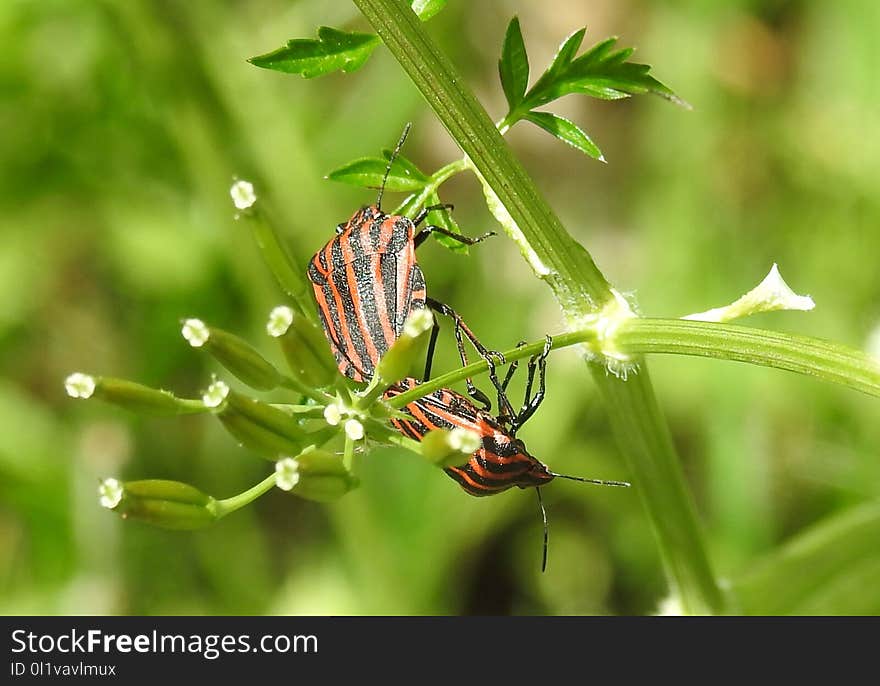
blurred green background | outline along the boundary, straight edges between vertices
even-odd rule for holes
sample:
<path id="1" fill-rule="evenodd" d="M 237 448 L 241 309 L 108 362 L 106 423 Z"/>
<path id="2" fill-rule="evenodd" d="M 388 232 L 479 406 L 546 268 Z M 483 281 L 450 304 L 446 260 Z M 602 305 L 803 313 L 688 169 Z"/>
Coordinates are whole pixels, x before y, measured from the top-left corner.
<path id="1" fill-rule="evenodd" d="M 470 498 L 442 473 L 402 450 L 376 449 L 364 461 L 363 486 L 333 505 L 320 505 L 274 491 L 207 531 L 179 534 L 124 521 L 97 506 L 97 481 L 104 477 L 181 479 L 221 498 L 242 491 L 268 473 L 268 464 L 243 450 L 208 416 L 150 420 L 65 396 L 62 379 L 74 370 L 125 377 L 194 397 L 217 369 L 179 337 L 181 317 L 196 316 L 246 337 L 280 362 L 263 329 L 268 310 L 284 301 L 244 227 L 234 221 L 228 190 L 235 176 L 251 179 L 274 210 L 300 264 L 331 236 L 334 226 L 375 195 L 322 180 L 330 169 L 393 144 L 407 120 L 415 123 L 404 152 L 427 172 L 454 158 L 455 148 L 388 53 L 379 48 L 361 72 L 311 81 L 257 69 L 244 61 L 323 25 L 365 29 L 352 4 L 307 1 L 7 0 L 0 7 L 0 607 L 3 613 L 630 614 L 656 612 L 667 591 L 650 527 L 635 492 L 556 482 L 543 491 L 551 526 L 550 567 L 540 574 L 541 524 L 533 493 L 516 490 L 488 499 Z M 505 113 L 495 67 L 508 18 L 519 14 L 534 71 L 546 65 L 563 36 L 586 24 L 588 43 L 615 34 L 695 109 L 687 112 L 654 97 L 604 103 L 570 96 L 554 108 L 589 130 L 610 163 L 598 164 L 525 123 L 514 128 L 508 140 L 568 226 L 619 289 L 635 293 L 643 313 L 674 317 L 730 302 L 762 279 L 774 261 L 796 291 L 814 296 L 815 312 L 762 315 L 749 323 L 865 345 L 880 322 L 880 180 L 878 2 L 734 1 L 454 2 L 427 27 L 453 57 L 494 118 Z M 652 374 L 704 524 L 714 564 L 722 578 L 734 576 L 803 528 L 880 495 L 880 426 L 877 399 L 789 374 L 722 361 L 652 358 Z M 563 329 L 557 306 L 507 239 L 497 237 L 461 257 L 430 243 L 419 254 L 432 294 L 456 307 L 488 346 L 501 349 Z M 610 479 L 628 478 L 587 371 L 573 349 L 550 357 L 547 402 L 521 434 L 534 454 L 556 471 Z M 472 178 L 461 177 L 443 187 L 462 230 L 473 235 L 495 228 Z M 853 605 L 813 600 L 812 612 L 880 612 L 880 568 L 873 564 Z M 437 370 L 452 368 L 454 346 L 447 326 Z"/>

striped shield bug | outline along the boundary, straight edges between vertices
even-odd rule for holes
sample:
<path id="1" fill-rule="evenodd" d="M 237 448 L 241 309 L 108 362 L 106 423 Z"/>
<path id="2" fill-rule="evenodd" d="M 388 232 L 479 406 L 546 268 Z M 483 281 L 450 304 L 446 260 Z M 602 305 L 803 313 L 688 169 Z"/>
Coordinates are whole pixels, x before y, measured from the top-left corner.
<path id="1" fill-rule="evenodd" d="M 346 222 L 337 227 L 335 236 L 313 256 L 308 269 L 324 330 L 341 373 L 358 382 L 370 381 L 379 360 L 401 334 L 407 317 L 413 310 L 428 307 L 453 319 L 455 336 L 462 361 L 466 364 L 463 337 L 468 338 L 480 355 L 489 361 L 493 383 L 497 384 L 494 368 L 495 361 L 504 362 L 499 353 L 487 350 L 452 308 L 427 296 L 424 276 L 414 253 L 431 233 L 441 233 L 469 246 L 495 234 L 490 232 L 472 239 L 436 226 L 419 227 L 432 210 L 450 210 L 452 205 L 435 205 L 424 207 L 414 219 L 386 213 L 380 208 L 389 173 L 410 129 L 408 123 L 390 157 L 376 202 L 360 209 Z M 436 319 L 428 347 L 424 378 L 429 378 L 434 349 L 439 328 Z M 490 406 L 489 399 L 468 380 L 468 392 L 485 407 Z"/>
<path id="2" fill-rule="evenodd" d="M 546 513 L 539 488 L 555 478 L 561 478 L 601 485 L 628 487 L 628 482 L 592 479 L 556 473 L 529 453 L 523 441 L 515 436 L 518 430 L 537 410 L 545 396 L 546 359 L 552 345 L 551 337 L 547 336 L 544 349 L 529 360 L 523 405 L 518 412 L 514 411 L 505 391 L 516 368 L 513 362 L 498 389 L 498 416 L 476 407 L 469 399 L 451 389 L 441 388 L 407 404 L 402 410 L 411 418 L 392 417 L 391 422 L 401 434 L 419 441 L 431 430 L 463 428 L 475 432 L 480 438 L 480 446 L 464 465 L 445 468 L 445 472 L 469 494 L 477 497 L 493 495 L 514 487 L 535 488 L 544 526 L 542 571 L 546 570 L 548 538 L 549 534 Z M 384 397 L 390 398 L 417 386 L 420 381 L 407 377 L 387 390 Z M 537 391 L 533 393 L 536 371 L 538 379 Z"/>

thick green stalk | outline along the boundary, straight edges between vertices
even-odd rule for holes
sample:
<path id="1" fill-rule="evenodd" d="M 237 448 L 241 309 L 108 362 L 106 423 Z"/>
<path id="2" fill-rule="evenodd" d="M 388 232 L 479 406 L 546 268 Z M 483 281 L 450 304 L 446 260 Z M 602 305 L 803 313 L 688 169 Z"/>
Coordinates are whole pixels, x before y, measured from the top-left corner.
<path id="1" fill-rule="evenodd" d="M 629 318 L 620 323 L 612 339 L 604 341 L 617 356 L 637 356 L 643 354 L 680 354 L 735 361 L 796 372 L 841 385 L 880 398 L 880 361 L 859 350 L 821 339 L 730 324 L 677 319 L 647 318 Z M 390 406 L 399 408 L 431 392 L 487 371 L 487 363 L 482 360 L 436 377 L 387 401 Z M 603 354 L 595 325 L 578 330 L 553 336 L 552 350 L 580 344 L 596 355 Z M 510 362 L 527 358 L 542 351 L 545 342 L 541 340 L 503 352 L 505 359 Z"/>
<path id="2" fill-rule="evenodd" d="M 585 302 L 598 306 L 610 298 L 609 285 L 585 249 L 572 239 L 517 159 L 512 154 L 490 118 L 450 60 L 426 34 L 423 25 L 404 0 L 353 0 L 413 81 L 450 134 L 488 183 L 524 234 L 534 251 L 548 267 L 548 273 L 542 274 L 564 307 L 582 310 Z"/>
<path id="3" fill-rule="evenodd" d="M 635 353 L 662 353 L 691 355 L 739 361 L 792 371 L 835 383 L 875 396 L 880 396 L 880 362 L 861 351 L 826 340 L 730 324 L 672 319 L 640 318 L 627 321 L 616 331 L 615 342 L 620 351 Z"/>
<path id="4" fill-rule="evenodd" d="M 513 156 L 499 132 L 449 59 L 427 35 L 423 26 L 404 0 L 353 0 L 366 17 L 521 231 L 526 254 L 535 273 L 547 282 L 573 328 L 579 328 L 576 323 L 614 299 L 614 293 L 586 250 L 572 239 L 518 161 Z M 645 370 L 627 383 L 614 376 L 607 376 L 603 366 L 593 363 L 590 368 L 607 401 L 613 423 L 658 538 L 670 578 L 684 612 L 697 613 L 721 612 L 722 596 L 712 574 L 690 497 L 682 485 L 681 467 L 673 450 Z"/>

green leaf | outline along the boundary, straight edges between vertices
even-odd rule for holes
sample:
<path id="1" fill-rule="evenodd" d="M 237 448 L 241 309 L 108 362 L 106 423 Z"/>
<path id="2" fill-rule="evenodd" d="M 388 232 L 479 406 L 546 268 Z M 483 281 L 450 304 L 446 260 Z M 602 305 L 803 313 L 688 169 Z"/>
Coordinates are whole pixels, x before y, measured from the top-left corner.
<path id="1" fill-rule="evenodd" d="M 633 47 L 612 51 L 618 40 L 615 36 L 599 42 L 579 57 L 575 57 L 583 39 L 585 29 L 581 29 L 570 36 L 564 41 L 550 66 L 526 95 L 519 109 L 526 112 L 568 94 L 578 93 L 601 99 L 618 99 L 646 93 L 658 95 L 685 107 L 690 106 L 675 95 L 672 90 L 649 74 L 651 66 L 627 61 L 634 51 Z"/>
<path id="2" fill-rule="evenodd" d="M 388 163 L 386 159 L 371 157 L 364 157 L 348 163 L 330 172 L 325 178 L 357 186 L 378 189 L 382 185 Z M 417 169 L 411 162 L 398 156 L 392 164 L 385 186 L 386 190 L 394 192 L 399 191 L 411 192 L 420 190 L 427 184 L 428 178 Z"/>
<path id="3" fill-rule="evenodd" d="M 604 162 L 605 159 L 600 150 L 590 138 L 574 123 L 560 116 L 551 113 L 531 111 L 523 117 L 565 142 L 593 158 Z"/>
<path id="4" fill-rule="evenodd" d="M 411 5 L 412 9 L 422 22 L 426 22 L 442 10 L 447 5 L 447 0 L 412 0 Z"/>
<path id="5" fill-rule="evenodd" d="M 461 231 L 450 210 L 435 210 L 428 214 L 425 221 L 426 225 L 431 225 L 438 226 L 449 231 L 461 235 Z M 433 238 L 440 244 L 456 253 L 464 254 L 468 254 L 468 246 L 463 243 L 438 232 L 433 234 Z M 425 206 L 437 205 L 441 202 L 438 195 L 435 191 L 426 198 Z"/>
<path id="6" fill-rule="evenodd" d="M 503 90 L 511 111 L 523 100 L 528 84 L 529 66 L 527 54 L 517 16 L 513 17 L 508 25 L 499 62 L 499 72 Z"/>
<path id="7" fill-rule="evenodd" d="M 247 61 L 256 66 L 288 73 L 300 74 L 305 78 L 312 78 L 339 70 L 351 72 L 361 67 L 373 51 L 382 41 L 374 34 L 344 32 L 330 27 L 322 26 L 317 31 L 318 39 L 291 39 L 285 46 L 268 53 L 251 58 Z"/>
<path id="8" fill-rule="evenodd" d="M 563 73 L 567 66 L 571 62 L 581 45 L 587 29 L 583 28 L 572 33 L 560 46 L 546 74 L 555 76 Z"/>
<path id="9" fill-rule="evenodd" d="M 426 184 L 430 180 L 428 176 L 423 173 L 416 165 L 398 152 L 394 159 L 395 161 L 392 167 L 392 173 L 396 167 L 401 170 L 405 174 L 414 179 L 418 179 Z M 382 154 L 386 162 L 391 160 L 393 155 L 393 150 L 383 147 Z"/>

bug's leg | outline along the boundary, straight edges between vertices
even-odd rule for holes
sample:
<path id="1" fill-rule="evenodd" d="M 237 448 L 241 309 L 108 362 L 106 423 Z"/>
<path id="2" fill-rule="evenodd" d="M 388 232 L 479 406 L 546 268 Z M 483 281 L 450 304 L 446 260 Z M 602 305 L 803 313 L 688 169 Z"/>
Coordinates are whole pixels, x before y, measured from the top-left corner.
<path id="1" fill-rule="evenodd" d="M 543 351 L 529 359 L 528 366 L 528 373 L 523 404 L 522 408 L 512 421 L 512 431 L 514 432 L 522 426 L 536 411 L 543 401 L 545 394 L 546 360 L 552 345 L 552 336 L 546 335 Z M 538 390 L 532 397 L 532 391 L 536 368 L 538 373 Z"/>
<path id="2" fill-rule="evenodd" d="M 455 323 L 454 330 L 460 357 L 463 366 L 467 366 L 468 362 L 464 347 L 462 335 L 466 336 L 482 358 L 486 361 L 490 380 L 495 388 L 503 393 L 503 389 L 497 375 L 496 365 L 505 363 L 505 359 L 500 352 L 489 350 L 482 345 L 457 312 L 447 305 L 428 297 L 425 302 L 429 308 L 452 318 Z M 477 389 L 469 377 L 466 381 L 469 395 L 482 404 L 487 411 L 491 408 L 491 403 L 486 395 Z M 514 415 L 511 409 L 510 416 Z"/>
<path id="3" fill-rule="evenodd" d="M 414 242 L 415 247 L 418 248 L 427 238 L 432 233 L 440 233 L 449 237 L 456 241 L 465 245 L 473 245 L 482 241 L 489 237 L 496 235 L 495 231 L 491 231 L 476 237 L 470 237 L 455 233 L 438 226 L 429 225 L 424 228 L 415 235 Z"/>
<path id="4" fill-rule="evenodd" d="M 468 394 L 476 401 L 482 405 L 484 410 L 491 411 L 491 402 L 487 395 L 476 387 L 470 376 L 465 379 Z M 454 330 L 458 350 L 462 365 L 467 367 L 468 361 L 463 342 L 461 327 L 456 323 Z"/>
<path id="5" fill-rule="evenodd" d="M 423 381 L 428 381 L 430 378 L 437 339 L 439 334 L 440 328 L 439 322 L 434 318 L 426 355 L 425 367 L 424 372 Z"/>
<path id="6" fill-rule="evenodd" d="M 519 360 L 511 362 L 498 391 L 498 397 L 499 419 L 502 424 L 513 422 L 515 414 L 506 392 L 510 382 L 518 367 Z M 516 347 L 519 348 L 526 345 L 526 341 L 519 341 Z"/>
<path id="7" fill-rule="evenodd" d="M 418 214 L 413 221 L 413 225 L 417 226 L 422 223 L 430 212 L 435 211 L 445 210 L 450 212 L 454 210 L 454 205 L 447 203 L 442 203 L 424 207 Z"/>

